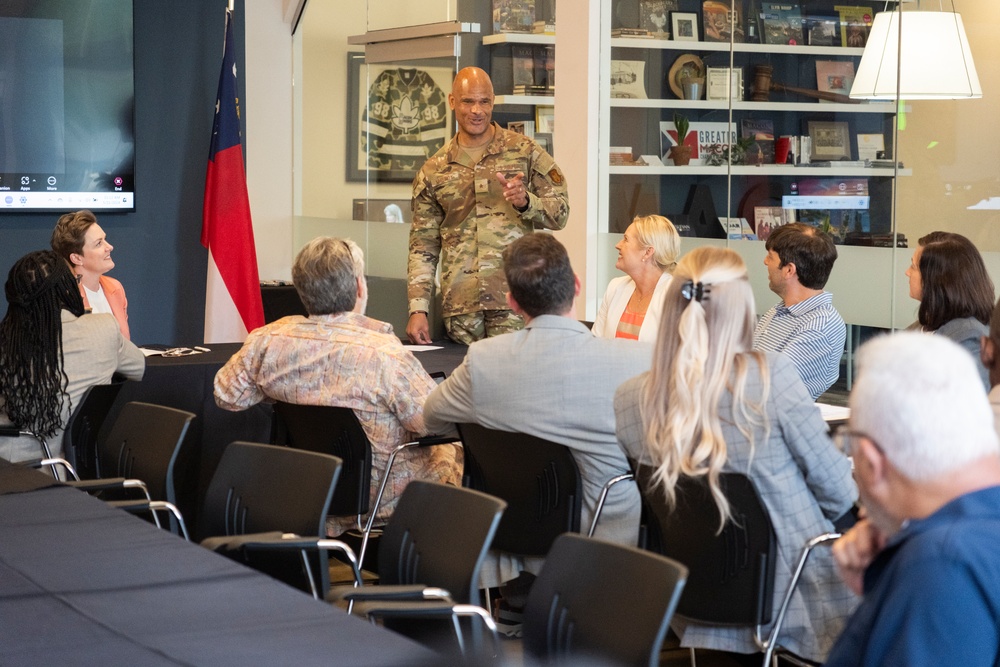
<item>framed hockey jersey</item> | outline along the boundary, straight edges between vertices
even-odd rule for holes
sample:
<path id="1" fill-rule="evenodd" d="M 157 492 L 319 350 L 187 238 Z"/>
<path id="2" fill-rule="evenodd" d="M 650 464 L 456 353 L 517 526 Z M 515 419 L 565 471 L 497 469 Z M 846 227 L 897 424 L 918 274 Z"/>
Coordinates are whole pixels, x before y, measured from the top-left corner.
<path id="1" fill-rule="evenodd" d="M 411 182 L 426 160 L 442 147 L 450 137 L 451 127 L 447 96 L 452 84 L 454 70 L 448 67 L 380 64 L 364 65 L 364 53 L 348 53 L 347 140 L 347 181 Z"/>

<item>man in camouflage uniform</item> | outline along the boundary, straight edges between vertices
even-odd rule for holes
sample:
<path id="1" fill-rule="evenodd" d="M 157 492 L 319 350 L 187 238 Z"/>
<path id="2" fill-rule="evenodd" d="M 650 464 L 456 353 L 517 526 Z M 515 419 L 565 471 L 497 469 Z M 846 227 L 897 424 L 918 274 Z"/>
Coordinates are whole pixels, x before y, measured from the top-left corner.
<path id="1" fill-rule="evenodd" d="M 494 92 L 489 76 L 482 69 L 471 67 L 459 71 L 448 99 L 459 128 L 457 135 L 425 163 L 413 182 L 413 218 L 409 246 L 408 277 L 409 319 L 406 330 L 411 342 L 430 343 L 427 313 L 439 259 L 441 264 L 442 313 L 449 337 L 464 344 L 524 327 L 521 319 L 508 309 L 501 255 L 506 245 L 535 229 L 563 229 L 570 211 L 564 176 L 552 157 L 526 136 L 505 130 L 491 121 Z"/>

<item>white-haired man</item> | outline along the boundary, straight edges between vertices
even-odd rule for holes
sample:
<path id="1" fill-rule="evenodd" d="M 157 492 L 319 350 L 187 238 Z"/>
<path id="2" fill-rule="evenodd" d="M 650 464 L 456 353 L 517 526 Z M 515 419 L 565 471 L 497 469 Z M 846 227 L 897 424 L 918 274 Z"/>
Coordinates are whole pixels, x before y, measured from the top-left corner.
<path id="1" fill-rule="evenodd" d="M 860 349 L 858 378 L 850 398 L 850 431 L 843 438 L 853 453 L 856 477 L 867 516 L 833 546 L 835 557 L 846 582 L 865 597 L 825 662 L 827 667 L 866 665 L 996 665 L 1000 651 L 1000 480 L 1000 450 L 991 410 L 972 359 L 964 349 L 942 337 L 913 332 L 875 339 Z"/>
<path id="2" fill-rule="evenodd" d="M 373 447 L 373 471 L 384 470 L 389 455 L 399 444 L 427 434 L 423 418 L 423 403 L 437 384 L 393 333 L 392 325 L 363 316 L 367 294 L 362 251 L 353 241 L 321 236 L 307 243 L 295 258 L 292 270 L 293 283 L 309 316 L 289 316 L 252 331 L 243 346 L 215 376 L 215 402 L 224 409 L 242 410 L 267 399 L 299 404 L 347 407 L 354 411 Z M 375 525 L 384 525 L 407 483 L 414 478 L 459 485 L 461 476 L 461 457 L 451 444 L 405 450 L 396 458 Z M 327 531 L 335 537 L 356 524 L 353 517 L 329 517 Z M 372 503 L 380 480 L 371 485 Z"/>

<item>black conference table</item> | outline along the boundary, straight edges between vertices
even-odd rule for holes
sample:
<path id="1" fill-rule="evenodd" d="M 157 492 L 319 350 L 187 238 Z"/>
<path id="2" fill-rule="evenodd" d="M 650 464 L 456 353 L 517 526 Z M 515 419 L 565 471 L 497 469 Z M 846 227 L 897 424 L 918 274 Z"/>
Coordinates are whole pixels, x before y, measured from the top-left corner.
<path id="1" fill-rule="evenodd" d="M 211 351 L 188 356 L 174 357 L 151 356 L 146 359 L 146 371 L 142 381 L 126 381 L 105 423 L 110 425 L 127 401 L 140 401 L 186 410 L 199 416 L 191 424 L 175 467 L 175 484 L 178 505 L 190 525 L 196 525 L 198 509 L 226 446 L 232 441 L 270 442 L 272 410 L 270 405 L 263 403 L 244 411 L 234 412 L 221 409 L 215 404 L 213 392 L 214 377 L 219 369 L 242 346 L 237 343 L 204 345 Z M 449 374 L 460 364 L 468 348 L 450 341 L 434 343 L 442 349 L 415 352 L 416 356 L 429 373 L 442 372 Z"/>
<path id="2" fill-rule="evenodd" d="M 75 489 L 57 484 L 44 474 L 0 461 L 0 663 L 6 667 L 34 665 L 192 665 L 244 667 L 248 665 L 404 665 L 440 663 L 442 657 L 408 639 L 370 624 L 266 576 L 188 542 Z"/>

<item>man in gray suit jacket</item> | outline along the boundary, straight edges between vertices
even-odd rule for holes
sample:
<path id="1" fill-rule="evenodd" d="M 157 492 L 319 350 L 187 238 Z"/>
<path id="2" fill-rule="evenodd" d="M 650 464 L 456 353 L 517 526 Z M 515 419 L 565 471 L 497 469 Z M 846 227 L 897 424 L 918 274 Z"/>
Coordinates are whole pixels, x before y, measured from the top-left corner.
<path id="1" fill-rule="evenodd" d="M 581 526 L 589 527 L 603 485 L 612 477 L 630 470 L 616 439 L 613 400 L 616 388 L 627 379 L 650 369 L 653 346 L 643 342 L 598 338 L 573 317 L 573 305 L 581 287 L 564 247 L 550 234 L 531 234 L 514 241 L 503 253 L 504 269 L 509 287 L 508 304 L 526 320 L 526 329 L 473 343 L 460 367 L 430 394 L 424 406 L 424 421 L 430 432 L 443 432 L 454 423 L 477 423 L 489 428 L 526 433 L 570 447 L 579 468 L 584 488 Z M 633 546 L 637 543 L 641 499 L 633 482 L 613 486 L 594 536 Z M 519 563 L 502 558 L 495 573 L 483 568 L 483 584 L 491 587 L 516 576 L 520 568 L 534 572 L 541 563 Z"/>

